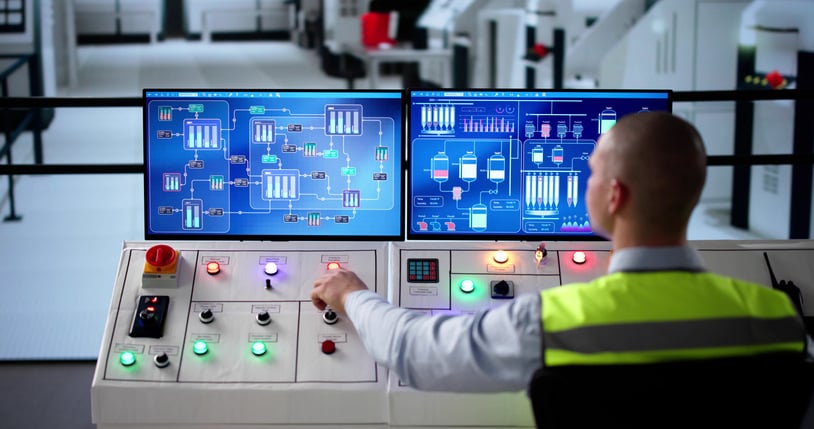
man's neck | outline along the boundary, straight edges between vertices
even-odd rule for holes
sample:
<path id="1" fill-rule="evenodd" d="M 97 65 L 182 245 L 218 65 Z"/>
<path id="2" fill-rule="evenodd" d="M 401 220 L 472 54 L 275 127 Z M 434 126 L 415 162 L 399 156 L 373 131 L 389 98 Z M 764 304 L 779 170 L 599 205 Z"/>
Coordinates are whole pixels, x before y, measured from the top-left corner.
<path id="1" fill-rule="evenodd" d="M 612 237 L 613 249 L 618 250 L 631 247 L 655 247 L 678 246 L 683 246 L 687 245 L 686 230 L 676 234 L 667 234 L 642 228 L 631 228 L 627 225 L 623 224 L 617 224 Z"/>

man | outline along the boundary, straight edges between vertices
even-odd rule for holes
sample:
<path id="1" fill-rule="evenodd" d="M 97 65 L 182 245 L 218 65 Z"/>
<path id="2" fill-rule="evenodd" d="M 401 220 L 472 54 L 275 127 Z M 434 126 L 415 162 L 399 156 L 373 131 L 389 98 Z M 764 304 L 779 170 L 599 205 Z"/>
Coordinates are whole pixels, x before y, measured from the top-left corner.
<path id="1" fill-rule="evenodd" d="M 511 303 L 472 315 L 430 316 L 395 307 L 368 289 L 353 272 L 333 269 L 315 281 L 310 298 L 320 310 L 328 306 L 350 317 L 372 357 L 397 373 L 400 378 L 416 389 L 448 391 L 519 391 L 527 388 L 533 374 L 543 365 L 639 363 L 785 351 L 805 352 L 805 331 L 799 316 L 785 294 L 765 287 L 706 273 L 700 255 L 687 244 L 687 224 L 705 183 L 707 158 L 701 137 L 691 124 L 669 113 L 647 112 L 625 116 L 600 139 L 588 163 L 592 171 L 587 187 L 586 202 L 593 229 L 612 240 L 613 252 L 606 275 L 587 284 L 567 285 L 537 294 L 518 296 Z"/>

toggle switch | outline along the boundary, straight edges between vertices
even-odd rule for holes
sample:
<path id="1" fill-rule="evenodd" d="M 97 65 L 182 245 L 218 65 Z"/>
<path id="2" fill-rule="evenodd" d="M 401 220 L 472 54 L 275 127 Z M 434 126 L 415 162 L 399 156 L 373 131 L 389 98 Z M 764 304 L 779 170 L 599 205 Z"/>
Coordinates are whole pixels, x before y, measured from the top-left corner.
<path id="1" fill-rule="evenodd" d="M 270 315 L 267 311 L 263 311 L 259 313 L 255 316 L 257 323 L 261 325 L 268 325 L 271 321 Z"/>
<path id="2" fill-rule="evenodd" d="M 210 308 L 209 310 L 208 308 L 199 313 L 199 320 L 204 323 L 206 324 L 211 323 L 214 319 L 214 315 Z"/>
<path id="3" fill-rule="evenodd" d="M 322 316 L 324 322 L 327 324 L 331 325 L 335 324 L 338 320 L 338 314 L 334 311 L 330 309 L 326 309 Z"/>
<path id="4" fill-rule="evenodd" d="M 157 367 L 162 368 L 167 367 L 170 363 L 168 355 L 163 352 L 154 356 L 154 362 Z"/>
<path id="5" fill-rule="evenodd" d="M 336 350 L 336 346 L 334 341 L 330 340 L 326 340 L 321 343 L 321 351 L 325 354 L 329 355 L 334 353 Z"/>
<path id="6" fill-rule="evenodd" d="M 491 281 L 490 285 L 491 291 L 491 297 L 494 299 L 512 299 L 514 296 L 514 286 L 512 281 L 501 280 L 499 281 Z"/>

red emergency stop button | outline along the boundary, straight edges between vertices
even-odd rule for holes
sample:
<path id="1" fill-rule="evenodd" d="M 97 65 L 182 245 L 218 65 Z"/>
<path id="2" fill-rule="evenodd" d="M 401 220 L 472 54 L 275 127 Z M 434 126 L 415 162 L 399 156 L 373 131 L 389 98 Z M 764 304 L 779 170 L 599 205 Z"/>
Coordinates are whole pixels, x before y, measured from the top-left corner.
<path id="1" fill-rule="evenodd" d="M 329 354 L 327 355 L 333 354 L 336 350 L 336 345 L 334 341 L 330 340 L 326 340 L 321 343 L 321 349 L 324 354 Z"/>
<path id="2" fill-rule="evenodd" d="M 176 263 L 177 253 L 170 245 L 160 244 L 151 247 L 147 251 L 145 259 L 148 264 L 154 267 L 163 267 Z"/>

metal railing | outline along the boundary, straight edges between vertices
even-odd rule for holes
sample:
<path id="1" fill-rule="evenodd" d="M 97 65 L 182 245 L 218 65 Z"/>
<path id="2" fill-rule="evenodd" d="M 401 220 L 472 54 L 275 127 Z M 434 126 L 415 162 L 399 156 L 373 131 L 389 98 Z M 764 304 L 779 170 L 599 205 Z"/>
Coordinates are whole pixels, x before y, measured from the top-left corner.
<path id="1" fill-rule="evenodd" d="M 810 123 L 814 118 L 814 90 L 786 90 L 778 91 L 750 90 L 746 91 L 679 91 L 673 93 L 673 102 L 735 102 L 735 149 L 732 155 L 708 155 L 708 166 L 733 166 L 733 196 L 730 223 L 737 228 L 748 229 L 749 196 L 748 191 L 752 165 L 789 165 L 793 168 L 791 225 L 789 238 L 809 238 L 812 196 L 812 181 L 814 177 L 814 128 Z M 125 164 L 43 164 L 41 137 L 35 137 L 35 153 L 39 153 L 33 164 L 14 164 L 11 158 L 11 147 L 16 139 L 27 127 L 22 123 L 12 131 L 6 131 L 6 143 L 0 153 L 0 157 L 5 156 L 8 162 L 0 165 L 0 174 L 9 177 L 10 215 L 5 218 L 11 220 L 19 219 L 15 212 L 13 191 L 15 175 L 94 174 L 142 174 L 146 171 L 143 163 Z M 764 100 L 792 100 L 796 102 L 795 113 L 795 140 L 791 154 L 752 154 L 753 102 Z M 41 108 L 60 108 L 141 107 L 143 102 L 141 97 L 119 98 L 12 97 L 2 97 L 0 101 L 0 111 L 5 119 L 9 110 L 27 110 L 26 121 L 33 121 Z M 3 94 L 8 94 L 4 85 Z"/>

